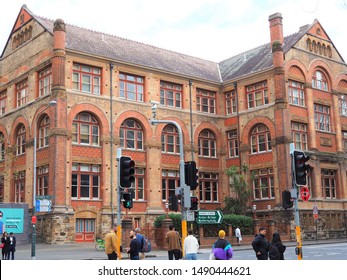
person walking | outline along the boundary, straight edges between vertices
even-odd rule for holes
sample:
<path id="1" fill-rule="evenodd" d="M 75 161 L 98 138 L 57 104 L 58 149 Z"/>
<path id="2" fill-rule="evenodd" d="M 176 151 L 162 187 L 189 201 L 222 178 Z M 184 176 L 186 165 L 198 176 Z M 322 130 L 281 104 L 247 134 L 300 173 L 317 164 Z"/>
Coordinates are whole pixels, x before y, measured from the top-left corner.
<path id="1" fill-rule="evenodd" d="M 139 240 L 137 238 L 135 231 L 131 230 L 129 233 L 129 236 L 131 240 L 130 244 L 130 248 L 127 249 L 127 253 L 129 254 L 130 258 L 130 260 L 140 260 L 139 255 L 141 248 L 141 244 Z"/>
<path id="2" fill-rule="evenodd" d="M 8 260 L 9 258 L 9 252 L 10 240 L 6 231 L 2 234 L 1 240 L 2 248 L 2 260 Z"/>
<path id="3" fill-rule="evenodd" d="M 268 259 L 269 243 L 266 239 L 265 237 L 266 233 L 266 228 L 264 227 L 260 227 L 259 230 L 259 234 L 257 234 L 252 242 L 252 246 L 254 251 L 255 251 L 257 259 L 260 260 L 266 260 Z"/>
<path id="4" fill-rule="evenodd" d="M 240 246 L 240 242 L 242 241 L 242 239 L 241 231 L 238 225 L 237 228 L 235 230 L 235 235 L 237 239 L 237 245 Z"/>
<path id="5" fill-rule="evenodd" d="M 179 234 L 175 229 L 173 225 L 170 225 L 169 227 L 169 231 L 167 232 L 165 237 L 166 243 L 168 247 L 168 258 L 169 260 L 173 260 L 175 257 L 175 260 L 179 260 L 181 257 L 181 248 L 180 239 L 181 241 Z"/>
<path id="6" fill-rule="evenodd" d="M 278 232 L 274 232 L 276 233 L 273 233 L 273 237 L 270 244 L 269 251 L 269 259 L 272 260 L 284 260 L 284 253 L 286 249 L 286 246 L 282 243 L 280 235 Z"/>
<path id="7" fill-rule="evenodd" d="M 10 259 L 10 254 L 11 256 L 11 260 L 14 260 L 14 254 L 16 250 L 16 238 L 13 234 L 13 232 L 10 232 L 9 241 L 10 241 L 9 244 L 9 249 L 8 258 L 6 259 Z"/>
<path id="8" fill-rule="evenodd" d="M 107 255 L 109 260 L 117 260 L 117 251 L 118 247 L 117 238 L 117 224 L 114 224 L 112 227 L 110 232 L 106 234 L 105 239 L 105 252 Z"/>
<path id="9" fill-rule="evenodd" d="M 193 230 L 191 229 L 188 230 L 188 235 L 184 240 L 184 245 L 185 259 L 188 260 L 197 260 L 197 253 L 199 248 L 199 244 L 197 239 L 193 234 Z"/>
<path id="10" fill-rule="evenodd" d="M 136 239 L 140 242 L 141 246 L 139 257 L 141 261 L 142 260 L 145 258 L 144 245 L 144 237 L 141 233 L 141 229 L 139 228 L 137 228 L 135 229 Z"/>
<path id="11" fill-rule="evenodd" d="M 212 250 L 213 255 L 215 260 L 228 260 L 232 258 L 233 256 L 233 250 L 231 244 L 225 238 L 226 234 L 224 230 L 220 230 L 218 234 L 219 238 L 217 239 L 213 245 Z"/>

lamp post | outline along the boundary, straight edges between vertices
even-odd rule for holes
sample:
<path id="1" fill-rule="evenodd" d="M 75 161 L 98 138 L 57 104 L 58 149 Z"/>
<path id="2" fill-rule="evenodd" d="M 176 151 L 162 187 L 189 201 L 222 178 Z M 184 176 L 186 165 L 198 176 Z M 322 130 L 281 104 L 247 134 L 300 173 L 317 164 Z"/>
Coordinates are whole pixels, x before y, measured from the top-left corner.
<path id="1" fill-rule="evenodd" d="M 271 205 L 267 205 L 267 209 L 269 214 L 269 219 L 271 219 Z"/>
<path id="2" fill-rule="evenodd" d="M 257 208 L 255 204 L 252 206 L 253 214 L 253 218 L 255 221 L 256 217 L 256 208 Z"/>
<path id="3" fill-rule="evenodd" d="M 36 159 L 37 141 L 37 122 L 40 115 L 48 108 L 57 104 L 57 101 L 53 100 L 49 102 L 49 103 L 37 116 L 34 121 L 34 144 L 33 165 L 33 198 L 32 219 L 32 234 L 31 255 L 31 259 L 35 261 L 36 251 L 36 180 L 36 175 L 37 163 Z"/>
<path id="4" fill-rule="evenodd" d="M 166 218 L 168 218 L 168 212 L 169 206 L 169 202 L 166 201 L 165 205 L 166 211 Z"/>

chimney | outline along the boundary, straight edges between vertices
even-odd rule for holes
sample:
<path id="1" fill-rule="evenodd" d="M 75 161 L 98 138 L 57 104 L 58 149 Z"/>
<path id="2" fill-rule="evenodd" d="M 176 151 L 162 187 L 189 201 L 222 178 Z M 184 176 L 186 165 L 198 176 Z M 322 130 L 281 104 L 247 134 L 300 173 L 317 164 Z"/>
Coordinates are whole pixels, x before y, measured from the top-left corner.
<path id="1" fill-rule="evenodd" d="M 52 69 L 52 78 L 53 76 L 52 85 L 52 91 L 57 87 L 65 87 L 65 58 L 66 30 L 64 21 L 62 19 L 58 19 L 54 22 L 53 35 L 53 46 Z"/>
<path id="2" fill-rule="evenodd" d="M 273 62 L 274 68 L 281 67 L 283 67 L 284 63 L 283 43 L 284 41 L 283 35 L 282 16 L 279 12 L 269 16 L 270 29 L 270 33 L 272 52 Z"/>

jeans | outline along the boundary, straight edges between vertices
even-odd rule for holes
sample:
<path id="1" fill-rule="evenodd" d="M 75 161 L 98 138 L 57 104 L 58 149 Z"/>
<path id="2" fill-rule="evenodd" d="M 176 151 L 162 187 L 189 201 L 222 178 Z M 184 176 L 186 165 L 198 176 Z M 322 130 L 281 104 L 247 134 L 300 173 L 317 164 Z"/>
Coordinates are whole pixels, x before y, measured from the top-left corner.
<path id="1" fill-rule="evenodd" d="M 197 254 L 195 253 L 190 253 L 185 255 L 185 260 L 197 260 Z"/>

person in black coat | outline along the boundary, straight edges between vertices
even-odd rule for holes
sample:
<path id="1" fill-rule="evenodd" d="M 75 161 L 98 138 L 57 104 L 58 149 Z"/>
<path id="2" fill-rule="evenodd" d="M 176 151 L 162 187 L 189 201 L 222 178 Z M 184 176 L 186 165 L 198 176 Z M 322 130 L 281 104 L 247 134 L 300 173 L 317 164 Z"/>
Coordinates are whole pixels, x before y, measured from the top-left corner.
<path id="1" fill-rule="evenodd" d="M 11 253 L 11 260 L 14 260 L 14 253 L 16 250 L 16 238 L 13 234 L 13 232 L 10 232 L 9 240 L 10 240 L 9 249 L 8 260 L 9 258 Z"/>
<path id="2" fill-rule="evenodd" d="M 284 253 L 286 249 L 286 246 L 282 243 L 280 235 L 278 232 L 274 232 L 276 233 L 273 233 L 273 237 L 270 246 L 274 246 L 274 248 L 277 248 L 276 252 L 275 252 L 272 257 L 272 254 L 269 255 L 271 261 L 272 260 L 284 260 Z"/>
<path id="3" fill-rule="evenodd" d="M 127 251 L 127 252 L 130 256 L 130 259 L 133 260 L 139 260 L 139 254 L 141 250 L 141 245 L 140 241 L 136 238 L 136 233 L 132 230 L 131 229 L 129 236 L 131 240 L 130 244 L 130 248 Z"/>
<path id="4" fill-rule="evenodd" d="M 256 235 L 252 243 L 253 250 L 255 251 L 257 259 L 260 260 L 266 260 L 268 259 L 269 243 L 266 239 L 265 237 L 266 233 L 266 228 L 264 227 L 260 227 L 259 230 L 259 234 Z"/>
<path id="5" fill-rule="evenodd" d="M 3 244 L 2 251 L 2 260 L 6 260 L 9 259 L 10 240 L 8 235 L 6 231 L 5 231 L 2 236 L 1 240 L 1 244 Z"/>

